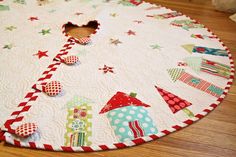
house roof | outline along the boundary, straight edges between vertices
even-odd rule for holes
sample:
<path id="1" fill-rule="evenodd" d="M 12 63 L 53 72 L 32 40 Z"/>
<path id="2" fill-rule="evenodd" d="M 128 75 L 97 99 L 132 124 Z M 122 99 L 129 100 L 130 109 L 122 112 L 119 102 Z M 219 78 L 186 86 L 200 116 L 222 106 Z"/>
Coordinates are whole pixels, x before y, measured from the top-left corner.
<path id="1" fill-rule="evenodd" d="M 136 98 L 122 92 L 117 92 L 107 103 L 102 109 L 101 108 L 100 114 L 107 112 L 114 109 L 128 106 L 137 106 L 150 107 L 150 105 L 148 105 L 142 102 Z"/>

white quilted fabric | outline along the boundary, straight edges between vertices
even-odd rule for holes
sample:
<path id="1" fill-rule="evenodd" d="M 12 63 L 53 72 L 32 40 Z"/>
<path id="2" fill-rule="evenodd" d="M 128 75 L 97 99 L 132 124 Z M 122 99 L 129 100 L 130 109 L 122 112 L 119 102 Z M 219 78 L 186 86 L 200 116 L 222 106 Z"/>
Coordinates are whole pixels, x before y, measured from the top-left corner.
<path id="1" fill-rule="evenodd" d="M 225 49 L 218 40 L 209 38 L 201 39 L 192 38 L 191 34 L 213 35 L 204 28 L 198 28 L 186 30 L 179 27 L 169 25 L 173 20 L 190 19 L 184 15 L 167 19 L 157 19 L 145 16 L 173 12 L 172 10 L 150 4 L 144 2 L 137 6 L 128 6 L 117 3 L 120 1 L 88 0 L 54 0 L 39 6 L 37 1 L 28 0 L 23 4 L 8 0 L 0 2 L 1 8 L 8 5 L 10 10 L 0 9 L 0 106 L 0 127 L 9 118 L 12 112 L 18 110 L 17 105 L 24 100 L 25 94 L 32 90 L 32 86 L 52 62 L 53 58 L 59 53 L 68 38 L 63 33 L 62 25 L 70 22 L 79 25 L 86 24 L 90 21 L 97 20 L 100 25 L 96 33 L 91 36 L 92 43 L 88 45 L 75 44 L 69 51 L 69 55 L 79 55 L 80 64 L 69 66 L 65 64 L 61 64 L 50 80 L 60 81 L 63 87 L 63 93 L 55 97 L 51 97 L 43 93 L 39 93 L 39 97 L 35 102 L 29 103 L 33 106 L 25 113 L 25 117 L 20 123 L 13 123 L 12 128 L 28 122 L 36 123 L 40 131 L 40 137 L 32 139 L 39 145 L 46 143 L 55 146 L 64 146 L 67 121 L 67 103 L 77 96 L 89 99 L 92 108 L 89 112 L 92 116 L 87 122 L 92 124 L 90 130 L 92 134 L 89 138 L 89 147 L 104 144 L 108 145 L 119 142 L 119 138 L 115 134 L 105 114 L 99 114 L 100 111 L 112 97 L 119 91 L 129 94 L 131 92 L 137 93 L 136 98 L 149 105 L 146 109 L 161 136 L 163 130 L 173 130 L 172 126 L 176 125 L 183 126 L 182 122 L 190 118 L 183 112 L 172 113 L 165 101 L 155 88 L 156 85 L 192 103 L 188 108 L 194 115 L 200 113 L 211 104 L 216 102 L 218 98 L 179 81 L 173 82 L 166 69 L 173 68 L 184 68 L 186 72 L 224 89 L 229 79 L 212 75 L 204 72 L 197 73 L 189 67 L 178 67 L 177 63 L 190 56 L 201 57 L 230 66 L 230 59 L 226 57 L 188 52 L 181 46 L 188 44 L 218 49 Z M 7 133 L 8 137 L 26 142 L 13 134 Z M 103 72 L 104 65 L 111 67 L 113 72 Z M 39 57 L 38 51 L 46 52 L 46 56 Z M 30 17 L 37 17 L 39 20 L 29 20 Z M 114 39 L 121 42 L 113 45 Z M 50 31 L 44 35 L 42 29 Z M 10 30 L 6 28 L 11 26 L 15 27 Z M 84 14 L 76 15 L 77 11 Z M 136 33 L 128 34 L 129 30 Z"/>

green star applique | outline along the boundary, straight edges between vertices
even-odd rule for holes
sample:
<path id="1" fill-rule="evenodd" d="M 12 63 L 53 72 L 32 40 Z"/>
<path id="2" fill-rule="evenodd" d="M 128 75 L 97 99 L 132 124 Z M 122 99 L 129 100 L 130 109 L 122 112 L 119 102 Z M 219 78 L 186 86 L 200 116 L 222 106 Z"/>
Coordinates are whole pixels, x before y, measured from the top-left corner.
<path id="1" fill-rule="evenodd" d="M 3 49 L 12 49 L 13 48 L 13 44 L 7 44 L 3 46 Z"/>
<path id="2" fill-rule="evenodd" d="M 12 31 L 15 29 L 17 29 L 17 27 L 13 26 L 9 26 L 5 28 L 5 30 Z"/>
<path id="3" fill-rule="evenodd" d="M 117 45 L 123 43 L 118 39 L 110 39 L 110 43 L 117 46 Z"/>
<path id="4" fill-rule="evenodd" d="M 157 44 L 153 44 L 155 45 L 151 45 L 149 46 L 153 49 L 161 50 L 162 47 Z"/>
<path id="5" fill-rule="evenodd" d="M 50 33 L 51 29 L 42 29 L 42 31 L 38 33 L 41 33 L 43 35 L 50 34 L 51 32 Z"/>

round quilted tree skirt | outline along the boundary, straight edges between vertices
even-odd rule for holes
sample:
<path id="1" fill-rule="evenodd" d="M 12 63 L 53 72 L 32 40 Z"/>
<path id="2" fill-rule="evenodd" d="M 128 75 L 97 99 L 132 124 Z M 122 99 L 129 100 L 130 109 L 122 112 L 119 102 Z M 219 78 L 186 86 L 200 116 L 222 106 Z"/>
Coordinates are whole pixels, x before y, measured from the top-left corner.
<path id="1" fill-rule="evenodd" d="M 9 1 L 5 0 L 0 3 L 0 42 L 1 46 L 0 51 L 0 102 L 1 112 L 0 116 L 1 134 L 0 139 L 17 146 L 59 151 L 93 151 L 123 148 L 154 140 L 189 125 L 203 117 L 217 106 L 226 95 L 233 80 L 234 72 L 233 61 L 228 50 L 220 40 L 202 24 L 178 12 L 159 6 L 144 2 L 140 0 L 120 0 L 116 1 L 94 0 L 49 0 L 41 1 L 21 0 Z M 88 25 L 94 23 L 98 25 L 95 33 L 87 37 L 74 38 L 67 34 L 64 27 L 68 23 L 77 26 Z"/>

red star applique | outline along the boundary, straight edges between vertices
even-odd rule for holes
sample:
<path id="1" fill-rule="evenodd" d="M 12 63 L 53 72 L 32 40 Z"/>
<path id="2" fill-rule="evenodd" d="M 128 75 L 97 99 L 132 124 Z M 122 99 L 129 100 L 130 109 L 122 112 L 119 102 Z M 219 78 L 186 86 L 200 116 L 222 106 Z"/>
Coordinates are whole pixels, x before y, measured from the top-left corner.
<path id="1" fill-rule="evenodd" d="M 100 71 L 101 69 L 104 73 L 105 75 L 107 72 L 114 73 L 113 68 L 115 67 L 110 67 L 106 65 L 105 64 L 103 68 L 99 68 Z"/>
<path id="2" fill-rule="evenodd" d="M 38 53 L 37 53 L 32 56 L 36 56 L 37 55 L 39 59 L 43 57 L 48 57 L 48 55 L 46 53 L 49 51 L 40 51 L 39 49 Z"/>
<path id="3" fill-rule="evenodd" d="M 125 32 L 129 35 L 136 35 L 136 32 L 135 32 L 131 30 L 127 31 L 129 32 Z"/>
<path id="4" fill-rule="evenodd" d="M 28 21 L 29 20 L 32 21 L 39 20 L 38 17 L 29 17 Z"/>

